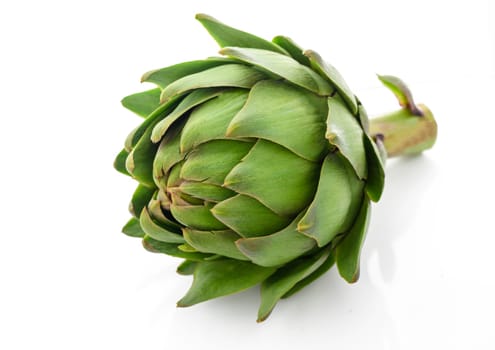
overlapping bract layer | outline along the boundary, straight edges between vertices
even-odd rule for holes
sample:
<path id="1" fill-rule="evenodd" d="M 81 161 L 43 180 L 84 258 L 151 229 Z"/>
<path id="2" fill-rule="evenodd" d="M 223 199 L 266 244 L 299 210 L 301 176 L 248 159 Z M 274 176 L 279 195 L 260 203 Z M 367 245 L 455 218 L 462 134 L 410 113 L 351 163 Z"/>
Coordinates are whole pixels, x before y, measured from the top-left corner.
<path id="1" fill-rule="evenodd" d="M 336 262 L 342 277 L 351 282 L 357 279 L 359 267 L 359 252 L 364 238 L 369 212 L 369 201 L 379 199 L 383 186 L 383 165 L 375 144 L 367 134 L 367 118 L 363 108 L 337 71 L 312 51 L 303 51 L 288 38 L 278 37 L 270 42 L 227 26 L 205 15 L 198 15 L 198 19 L 221 46 L 224 57 L 187 62 L 144 74 L 143 81 L 155 83 L 157 88 L 126 97 L 122 104 L 146 119 L 127 138 L 125 148 L 117 157 L 116 168 L 140 182 L 131 202 L 132 218 L 124 228 L 124 233 L 142 238 L 146 249 L 186 259 L 177 271 L 183 274 L 194 274 L 193 286 L 178 305 L 185 306 L 245 289 L 260 283 L 262 300 L 258 320 L 265 319 L 280 298 L 290 295 L 325 272 Z"/>

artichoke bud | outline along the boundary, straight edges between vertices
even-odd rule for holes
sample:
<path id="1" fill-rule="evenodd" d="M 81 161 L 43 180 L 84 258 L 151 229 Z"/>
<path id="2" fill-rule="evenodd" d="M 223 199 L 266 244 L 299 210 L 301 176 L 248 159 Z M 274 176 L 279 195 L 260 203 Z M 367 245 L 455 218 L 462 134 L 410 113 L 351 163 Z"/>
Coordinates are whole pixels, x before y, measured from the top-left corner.
<path id="1" fill-rule="evenodd" d="M 222 57 L 186 62 L 146 73 L 141 80 L 157 84 L 157 88 L 126 97 L 123 101 L 124 106 L 145 118 L 127 139 L 125 148 L 114 163 L 119 171 L 129 174 L 140 183 L 132 199 L 133 222 L 126 225 L 132 236 L 142 237 L 146 249 L 185 259 L 178 271 L 183 274 L 194 274 L 194 282 L 178 306 L 187 306 L 261 284 L 261 304 L 257 320 L 264 321 L 280 298 L 294 293 L 329 269 L 335 261 L 343 278 L 355 283 L 359 272 L 359 256 L 369 217 L 370 200 L 377 201 L 382 193 L 384 171 L 379 147 L 368 133 L 368 120 L 364 109 L 336 69 L 327 63 L 314 51 L 304 51 L 288 38 L 279 36 L 271 42 L 228 26 L 206 15 L 196 16 L 221 47 Z"/>

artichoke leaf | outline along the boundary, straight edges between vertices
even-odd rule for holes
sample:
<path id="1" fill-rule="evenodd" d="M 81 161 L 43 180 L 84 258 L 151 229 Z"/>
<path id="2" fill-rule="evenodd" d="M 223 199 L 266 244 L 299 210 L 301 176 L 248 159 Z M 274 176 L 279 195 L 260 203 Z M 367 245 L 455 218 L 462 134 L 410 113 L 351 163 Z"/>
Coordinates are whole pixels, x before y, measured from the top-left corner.
<path id="1" fill-rule="evenodd" d="M 182 130 L 180 144 L 180 149 L 182 153 L 186 153 L 201 144 L 211 140 L 226 138 L 226 133 L 228 125 L 234 117 L 241 109 L 245 104 L 248 97 L 249 91 L 245 89 L 233 88 L 225 91 L 216 98 L 206 102 L 194 109 L 189 116 L 186 124 Z"/>
<path id="2" fill-rule="evenodd" d="M 158 187 L 162 187 L 168 181 L 167 177 L 174 168 L 180 169 L 179 165 L 184 159 L 185 154 L 181 154 L 179 146 L 180 140 L 180 130 L 185 121 L 181 120 L 171 126 L 168 133 L 163 138 L 159 145 L 153 160 L 153 172 L 152 174 L 154 181 Z"/>
<path id="3" fill-rule="evenodd" d="M 304 53 L 309 59 L 313 68 L 317 71 L 323 76 L 327 78 L 337 90 L 351 110 L 353 114 L 357 114 L 358 110 L 358 107 L 356 98 L 341 75 L 336 69 L 336 68 L 324 61 L 319 54 L 314 51 L 310 50 L 306 50 Z"/>
<path id="4" fill-rule="evenodd" d="M 276 213 L 285 216 L 296 215 L 310 204 L 317 186 L 320 164 L 302 158 L 285 148 L 272 142 L 260 139 L 256 143 L 246 156 L 229 173 L 225 178 L 223 186 L 233 190 L 238 193 L 245 194 L 254 198 Z"/>
<path id="5" fill-rule="evenodd" d="M 334 90 L 322 77 L 309 68 L 301 64 L 291 57 L 270 51 L 249 48 L 235 47 L 226 47 L 220 50 L 220 53 L 239 60 L 274 74 L 296 85 L 322 96 L 329 96 Z"/>
<path id="6" fill-rule="evenodd" d="M 134 217 L 138 218 L 142 210 L 150 201 L 155 193 L 156 189 L 154 187 L 152 188 L 139 184 L 134 192 L 129 205 L 129 211 Z"/>
<path id="7" fill-rule="evenodd" d="M 164 119 L 163 119 L 154 126 L 151 136 L 151 140 L 156 143 L 160 141 L 165 134 L 169 128 L 175 121 L 186 113 L 186 112 L 203 103 L 218 96 L 222 90 L 218 88 L 211 88 L 209 89 L 201 89 L 195 90 L 186 96 L 168 116 Z"/>
<path id="8" fill-rule="evenodd" d="M 355 222 L 350 230 L 338 245 L 335 251 L 335 258 L 340 275 L 349 283 L 353 283 L 357 281 L 359 277 L 359 268 L 360 254 L 365 238 L 365 236 L 369 222 L 370 212 L 371 207 L 370 202 L 366 197 L 363 203 Z"/>
<path id="9" fill-rule="evenodd" d="M 180 178 L 186 180 L 202 182 L 218 185 L 223 185 L 225 177 L 233 167 L 241 161 L 252 148 L 253 144 L 249 142 L 233 140 L 214 140 L 201 144 L 189 153 L 181 169 Z"/>
<path id="10" fill-rule="evenodd" d="M 160 102 L 161 89 L 159 88 L 152 89 L 130 95 L 123 98 L 121 102 L 124 107 L 138 115 L 145 118 L 151 113 L 159 106 Z"/>
<path id="11" fill-rule="evenodd" d="M 149 187 L 155 186 L 154 171 L 153 165 L 156 153 L 159 147 L 159 145 L 152 142 L 151 137 L 152 131 L 155 125 L 162 119 L 171 112 L 176 105 L 177 101 L 172 101 L 169 103 L 162 105 L 149 116 L 131 135 L 126 141 L 126 149 L 132 149 L 126 159 L 126 169 L 137 181 Z"/>
<path id="12" fill-rule="evenodd" d="M 139 219 L 133 217 L 126 223 L 122 229 L 122 232 L 127 235 L 133 237 L 139 237 L 141 238 L 145 236 L 145 232 L 142 229 L 140 225 Z"/>
<path id="13" fill-rule="evenodd" d="M 239 239 L 236 244 L 240 251 L 254 263 L 261 266 L 279 266 L 285 264 L 310 251 L 316 247 L 316 240 L 301 234 L 297 230 L 297 224 L 303 214 L 302 212 L 289 226 L 275 233 L 265 236 Z"/>
<path id="14" fill-rule="evenodd" d="M 197 252 L 199 251 L 195 249 L 195 248 L 191 246 L 187 243 L 185 243 L 178 246 L 178 249 L 184 252 L 188 252 L 192 253 Z"/>
<path id="15" fill-rule="evenodd" d="M 323 265 L 330 255 L 330 249 L 328 248 L 312 256 L 301 258 L 290 263 L 279 269 L 272 275 L 262 282 L 261 289 L 261 303 L 258 312 L 258 322 L 264 321 L 268 317 L 278 301 L 299 282 L 317 270 L 321 266 Z"/>
<path id="16" fill-rule="evenodd" d="M 298 231 L 316 240 L 319 247 L 323 247 L 330 242 L 340 233 L 346 232 L 349 228 L 358 211 L 363 195 L 363 182 L 358 179 L 353 168 L 345 158 L 338 153 L 331 153 L 324 159 L 321 171 L 320 179 L 314 199 L 303 217 L 298 224 Z"/>
<path id="17" fill-rule="evenodd" d="M 216 67 L 197 73 L 189 75 L 175 81 L 163 89 L 160 99 L 162 103 L 166 103 L 192 90 L 203 88 L 222 87 L 229 87 L 250 88 L 258 81 L 266 78 L 266 75 L 255 69 L 241 64 L 226 64 L 221 66 Z"/>
<path id="18" fill-rule="evenodd" d="M 303 53 L 304 50 L 295 43 L 291 38 L 284 36 L 277 36 L 271 40 L 273 42 L 287 51 L 291 57 L 303 65 L 310 67 L 310 62 L 307 56 L 306 57 Z M 233 46 L 239 46 L 237 45 L 230 45 Z"/>
<path id="19" fill-rule="evenodd" d="M 122 149 L 116 157 L 114 161 L 114 168 L 119 172 L 125 175 L 131 176 L 129 172 L 127 171 L 126 166 L 126 160 L 129 154 L 129 153 L 126 149 Z"/>
<path id="20" fill-rule="evenodd" d="M 235 242 L 242 237 L 230 230 L 216 231 L 202 231 L 185 228 L 182 232 L 187 243 L 193 247 L 198 251 L 206 253 L 211 253 L 239 260 L 249 260 L 237 247 Z"/>
<path id="21" fill-rule="evenodd" d="M 147 208 L 145 207 L 142 211 L 140 217 L 140 224 L 145 233 L 152 238 L 156 240 L 168 243 L 185 243 L 184 238 L 180 235 L 174 232 L 177 228 L 175 226 L 171 227 L 165 227 L 165 225 L 154 222 L 151 217 Z"/>
<path id="22" fill-rule="evenodd" d="M 369 118 L 367 113 L 363 105 L 358 101 L 358 111 L 360 124 L 366 134 L 370 133 L 369 132 L 370 126 Z"/>
<path id="23" fill-rule="evenodd" d="M 229 125 L 226 135 L 230 137 L 260 138 L 268 140 L 287 148 L 296 154 L 311 161 L 320 162 L 328 150 L 328 143 L 325 139 L 325 123 L 328 113 L 328 108 L 326 99 L 307 91 L 282 82 L 264 80 L 256 84 L 251 90 L 246 104 L 232 120 Z"/>
<path id="24" fill-rule="evenodd" d="M 145 235 L 142 241 L 143 247 L 150 252 L 167 254 L 168 255 L 175 257 L 186 259 L 193 261 L 202 261 L 208 258 L 212 255 L 198 252 L 184 252 L 178 248 L 180 244 L 174 243 L 170 243 L 164 242 L 154 239 L 148 235 Z"/>
<path id="25" fill-rule="evenodd" d="M 151 132 L 155 125 L 161 120 L 167 117 L 167 115 L 173 111 L 180 99 L 179 98 L 175 98 L 166 103 L 160 104 L 142 123 L 129 134 L 125 141 L 125 149 L 130 152 L 139 142 L 143 137 L 146 134 L 147 139 L 149 142 L 150 138 Z"/>
<path id="26" fill-rule="evenodd" d="M 197 14 L 196 18 L 207 30 L 220 47 L 233 46 L 262 49 L 276 52 L 282 54 L 286 54 L 286 52 L 279 46 L 266 40 L 249 33 L 236 29 L 224 24 L 212 17 L 205 14 Z"/>
<path id="27" fill-rule="evenodd" d="M 152 199 L 148 204 L 147 209 L 148 209 L 148 213 L 153 221 L 171 231 L 180 235 L 181 231 L 181 225 L 175 221 L 169 212 L 168 211 L 169 217 L 166 216 L 164 212 L 160 201 L 156 199 Z M 168 218 L 172 217 L 172 219 Z"/>
<path id="28" fill-rule="evenodd" d="M 199 262 L 194 270 L 194 275 L 193 282 L 189 290 L 186 294 L 177 304 L 178 307 L 186 307 L 215 298 L 240 292 L 258 284 L 275 272 L 276 268 L 272 267 L 264 267 L 253 264 L 249 262 L 232 259 L 219 259 Z"/>
<path id="29" fill-rule="evenodd" d="M 200 230 L 224 230 L 228 228 L 223 223 L 213 216 L 211 211 L 209 207 L 205 205 L 178 205 L 171 203 L 170 210 L 175 219 L 181 223 L 185 226 L 195 229 Z"/>
<path id="30" fill-rule="evenodd" d="M 150 138 L 151 134 L 151 129 L 148 129 L 138 143 L 129 154 L 126 160 L 126 169 L 132 176 L 135 179 L 141 184 L 151 188 L 155 186 L 153 175 L 153 167 L 154 157 L 158 149 L 158 145 L 151 142 Z"/>
<path id="31" fill-rule="evenodd" d="M 203 182 L 186 181 L 182 181 L 179 186 L 179 191 L 194 197 L 199 198 L 205 201 L 216 202 L 220 202 L 237 194 L 235 192 L 224 187 Z"/>
<path id="32" fill-rule="evenodd" d="M 377 202 L 380 198 L 383 192 L 384 185 L 385 181 L 385 176 L 384 163 L 381 154 L 385 154 L 380 151 L 369 135 L 365 134 L 364 137 L 364 145 L 366 150 L 366 154 L 368 167 L 368 174 L 365 189 L 367 194 L 372 201 Z"/>
<path id="33" fill-rule="evenodd" d="M 198 264 L 197 261 L 189 260 L 185 259 L 177 268 L 177 273 L 181 275 L 191 275 L 195 272 L 194 271 Z"/>
<path id="34" fill-rule="evenodd" d="M 364 133 L 359 123 L 342 102 L 337 97 L 328 98 L 328 113 L 326 137 L 330 143 L 337 147 L 343 155 L 352 165 L 360 179 L 365 179 L 367 174 L 366 156 L 363 138 Z"/>
<path id="35" fill-rule="evenodd" d="M 233 62 L 220 57 L 213 57 L 203 60 L 197 60 L 180 63 L 167 67 L 150 71 L 144 74 L 141 79 L 141 82 L 148 82 L 153 83 L 159 86 L 163 89 L 175 81 L 189 75 L 198 73 L 208 69 L 223 65 L 229 63 Z"/>
<path id="36" fill-rule="evenodd" d="M 335 262 L 334 258 L 332 254 L 330 254 L 323 264 L 317 269 L 306 277 L 298 282 L 287 292 L 282 296 L 282 299 L 288 298 L 296 293 L 317 279 L 329 270 L 333 266 Z"/>
<path id="37" fill-rule="evenodd" d="M 214 216 L 220 221 L 243 237 L 247 237 L 264 236 L 278 231 L 287 226 L 292 221 L 290 217 L 286 217 L 280 216 L 275 213 L 255 199 L 245 195 L 239 194 L 215 205 L 211 210 Z"/>

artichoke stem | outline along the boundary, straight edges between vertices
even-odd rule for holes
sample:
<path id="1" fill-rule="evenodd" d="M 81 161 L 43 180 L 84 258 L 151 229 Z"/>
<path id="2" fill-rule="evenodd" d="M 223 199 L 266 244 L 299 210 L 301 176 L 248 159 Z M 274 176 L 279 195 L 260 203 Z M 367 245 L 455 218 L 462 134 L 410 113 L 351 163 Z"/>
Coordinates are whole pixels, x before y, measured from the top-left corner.
<path id="1" fill-rule="evenodd" d="M 392 157 L 417 154 L 432 147 L 436 141 L 437 133 L 437 124 L 431 111 L 424 105 L 418 103 L 416 112 L 408 108 L 403 108 L 397 111 L 370 120 L 370 134 L 375 138 L 380 138 L 385 147 L 388 157 Z"/>

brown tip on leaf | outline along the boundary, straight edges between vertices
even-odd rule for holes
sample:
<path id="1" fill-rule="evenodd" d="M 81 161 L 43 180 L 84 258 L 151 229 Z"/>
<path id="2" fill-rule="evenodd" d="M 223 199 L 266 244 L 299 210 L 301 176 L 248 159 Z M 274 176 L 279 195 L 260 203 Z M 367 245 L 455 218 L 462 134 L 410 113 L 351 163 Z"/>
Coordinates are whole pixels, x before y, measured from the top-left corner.
<path id="1" fill-rule="evenodd" d="M 358 267 L 358 269 L 351 279 L 347 281 L 347 282 L 351 284 L 355 283 L 359 280 L 360 274 L 360 270 Z"/>
<path id="2" fill-rule="evenodd" d="M 130 213 L 132 215 L 136 217 L 137 217 L 137 215 L 135 211 L 134 206 L 132 202 L 132 201 L 129 203 L 128 210 Z"/>
<path id="3" fill-rule="evenodd" d="M 158 251 L 152 247 L 146 239 L 142 239 L 142 244 L 144 248 L 145 249 L 150 252 L 157 253 Z"/>
<path id="4" fill-rule="evenodd" d="M 202 13 L 199 13 L 195 15 L 195 19 L 199 20 L 204 19 L 208 19 L 215 20 L 212 17 L 206 14 Z"/>
<path id="5" fill-rule="evenodd" d="M 309 58 L 312 57 L 319 57 L 319 54 L 316 52 L 310 49 L 308 49 L 303 51 L 303 55 Z"/>
<path id="6" fill-rule="evenodd" d="M 145 73 L 141 76 L 140 82 L 142 83 L 147 81 L 150 76 L 151 75 L 155 72 L 153 71 L 149 71 Z"/>
<path id="7" fill-rule="evenodd" d="M 259 318 L 255 321 L 258 323 L 264 322 L 270 315 L 271 314 L 271 310 L 269 313 L 260 317 L 257 317 Z"/>
<path id="8" fill-rule="evenodd" d="M 181 308 L 192 306 L 191 305 L 186 304 L 182 302 L 182 299 L 180 300 L 176 303 L 176 307 Z"/>

